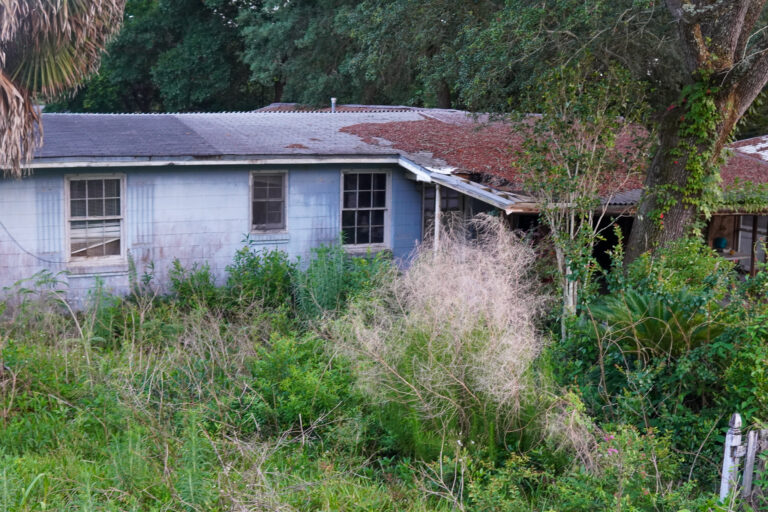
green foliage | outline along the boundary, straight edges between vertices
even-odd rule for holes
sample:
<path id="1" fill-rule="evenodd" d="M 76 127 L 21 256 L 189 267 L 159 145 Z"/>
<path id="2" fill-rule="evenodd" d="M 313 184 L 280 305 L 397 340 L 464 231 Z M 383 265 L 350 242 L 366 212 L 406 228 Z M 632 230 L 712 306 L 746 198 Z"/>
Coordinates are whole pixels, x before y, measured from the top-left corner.
<path id="1" fill-rule="evenodd" d="M 181 455 L 179 459 L 179 465 L 176 470 L 174 486 L 185 508 L 189 510 L 210 510 L 215 502 L 215 483 L 213 467 L 216 461 L 210 442 L 204 436 L 193 415 L 188 420 L 188 424 L 184 429 L 182 436 Z"/>
<path id="2" fill-rule="evenodd" d="M 265 346 L 257 348 L 257 356 L 249 366 L 251 376 L 246 393 L 238 396 L 232 407 L 237 419 L 234 425 L 242 436 L 258 432 L 263 435 L 273 435 L 294 429 L 305 429 L 311 433 L 314 423 L 331 421 L 342 412 L 354 405 L 355 398 L 351 393 L 352 382 L 348 367 L 343 360 L 328 360 L 323 342 L 314 336 L 294 337 L 274 336 Z"/>
<path id="3" fill-rule="evenodd" d="M 708 510 L 715 502 L 715 496 L 704 494 L 697 496 L 692 483 L 673 488 L 666 487 L 665 482 L 673 482 L 680 478 L 679 456 L 674 453 L 669 439 L 650 432 L 644 435 L 629 426 L 604 435 L 597 450 L 600 458 L 600 473 L 593 473 L 575 466 L 561 473 L 536 464 L 532 456 L 511 456 L 502 465 L 496 466 L 467 456 L 467 505 L 469 510 L 484 512 L 543 510 L 547 511 L 642 510 L 660 510 L 676 512 L 685 507 L 695 510 Z M 548 480 L 553 485 L 545 485 Z"/>
<path id="4" fill-rule="evenodd" d="M 716 158 L 718 136 L 717 131 L 722 115 L 715 102 L 715 96 L 720 89 L 710 80 L 710 73 L 704 72 L 697 77 L 697 81 L 684 87 L 680 96 L 679 105 L 673 104 L 667 108 L 668 115 L 679 115 L 677 147 L 668 148 L 666 165 L 673 167 L 682 167 L 686 177 L 685 183 L 681 185 L 674 180 L 660 184 L 654 191 L 658 208 L 650 214 L 659 227 L 663 228 L 663 217 L 676 203 L 680 202 L 691 207 L 708 219 L 722 204 L 721 178 L 718 170 L 723 158 Z"/>
<path id="5" fill-rule="evenodd" d="M 243 51 L 243 40 L 238 34 L 234 20 L 242 2 L 224 2 L 220 0 L 127 0 L 124 24 L 119 36 L 108 46 L 98 75 L 89 80 L 73 98 L 62 98 L 59 102 L 45 106 L 48 111 L 111 112 L 210 111 L 251 109 L 264 104 L 261 88 L 248 82 L 248 68 L 237 55 Z"/>
<path id="6" fill-rule="evenodd" d="M 625 269 L 618 265 L 609 276 L 610 293 L 587 307 L 581 318 L 570 325 L 568 342 L 553 348 L 556 355 L 555 372 L 561 382 L 578 386 L 590 412 L 603 421 L 629 423 L 641 428 L 654 427 L 660 434 L 673 436 L 674 448 L 685 455 L 681 466 L 704 485 L 713 485 L 721 450 L 713 440 L 733 412 L 739 411 L 751 418 L 765 405 L 764 369 L 761 361 L 766 334 L 763 328 L 766 291 L 764 275 L 738 283 L 732 264 L 718 257 L 700 241 L 692 239 L 679 241 L 650 255 L 644 255 Z"/>
<path id="7" fill-rule="evenodd" d="M 722 299 L 730 290 L 735 278 L 734 264 L 723 259 L 697 238 L 686 238 L 674 242 L 653 254 L 647 253 L 641 255 L 624 270 L 618 267 L 613 273 L 614 291 L 625 288 L 647 291 L 658 295 L 671 294 L 684 290 L 713 299 Z"/>
<path id="8" fill-rule="evenodd" d="M 296 306 L 301 315 L 308 319 L 317 318 L 325 314 L 339 311 L 347 300 L 370 289 L 377 284 L 383 273 L 392 266 L 389 252 L 380 252 L 373 256 L 361 257 L 351 256 L 346 253 L 342 245 L 340 243 L 314 249 L 306 270 L 295 274 L 295 290 Z"/>
<path id="9" fill-rule="evenodd" d="M 213 276 L 207 263 L 200 264 L 196 262 L 189 268 L 184 268 L 179 260 L 175 259 L 168 274 L 171 292 L 174 294 L 179 306 L 185 309 L 198 308 L 204 309 L 216 305 L 219 296 L 219 292 L 215 285 Z"/>
<path id="10" fill-rule="evenodd" d="M 724 190 L 721 209 L 732 209 L 744 213 L 760 213 L 765 211 L 768 206 L 768 184 L 741 180 L 738 177 Z"/>
<path id="11" fill-rule="evenodd" d="M 239 250 L 235 255 L 233 263 L 226 268 L 228 274 L 227 283 L 227 293 L 234 302 L 246 305 L 256 302 L 265 307 L 276 308 L 292 305 L 292 279 L 297 271 L 296 265 L 290 262 L 286 253 L 277 250 L 264 252 L 260 251 L 255 251 L 248 245 Z"/>
<path id="12" fill-rule="evenodd" d="M 597 322 L 598 336 L 617 344 L 626 353 L 630 353 L 640 358 L 653 357 L 677 357 L 713 340 L 724 332 L 724 326 L 716 323 L 717 316 L 713 316 L 707 308 L 696 307 L 700 297 L 684 291 L 662 297 L 650 293 L 628 290 L 622 293 L 610 296 L 589 306 L 588 310 L 592 321 Z"/>

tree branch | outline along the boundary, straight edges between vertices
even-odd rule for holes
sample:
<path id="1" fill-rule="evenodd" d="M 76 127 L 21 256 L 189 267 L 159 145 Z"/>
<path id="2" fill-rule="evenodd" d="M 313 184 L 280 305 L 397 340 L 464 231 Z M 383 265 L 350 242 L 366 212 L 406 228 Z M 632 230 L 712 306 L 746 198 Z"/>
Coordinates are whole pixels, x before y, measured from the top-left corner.
<path id="1" fill-rule="evenodd" d="M 739 60 L 744 58 L 750 39 L 754 36 L 753 31 L 766 3 L 766 0 L 752 0 L 744 17 L 742 28 L 736 47 L 735 60 Z"/>

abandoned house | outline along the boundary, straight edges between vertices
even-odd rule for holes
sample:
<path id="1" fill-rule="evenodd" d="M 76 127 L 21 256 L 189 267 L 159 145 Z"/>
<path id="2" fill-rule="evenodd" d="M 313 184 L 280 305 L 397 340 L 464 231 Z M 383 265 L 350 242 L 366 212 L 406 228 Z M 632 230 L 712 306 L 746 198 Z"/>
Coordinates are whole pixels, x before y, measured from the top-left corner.
<path id="1" fill-rule="evenodd" d="M 0 289 L 45 269 L 62 277 L 73 300 L 82 300 L 98 279 L 112 292 L 125 293 L 129 288 L 131 266 L 139 275 L 151 266 L 159 283 L 163 283 L 175 258 L 185 266 L 206 262 L 219 280 L 238 249 L 247 243 L 256 248 L 282 249 L 292 257 L 308 258 L 313 248 L 341 240 L 349 252 L 389 250 L 396 260 L 405 260 L 444 211 L 470 216 L 483 211 L 500 211 L 509 216 L 512 226 L 521 226 L 537 212 L 531 199 L 515 187 L 509 167 L 510 126 L 502 123 L 484 124 L 461 111 L 404 107 L 343 106 L 333 110 L 308 111 L 289 104 L 275 104 L 255 112 L 204 114 L 44 114 L 43 119 L 45 140 L 29 167 L 31 174 L 21 179 L 0 179 Z M 733 211 L 712 218 L 708 240 L 726 256 L 748 268 L 766 255 L 753 241 L 766 239 L 768 217 Z M 739 142 L 722 173 L 726 184 L 737 178 L 757 183 L 768 182 L 768 138 Z M 641 194 L 636 180 L 610 201 L 616 214 L 630 213 Z"/>

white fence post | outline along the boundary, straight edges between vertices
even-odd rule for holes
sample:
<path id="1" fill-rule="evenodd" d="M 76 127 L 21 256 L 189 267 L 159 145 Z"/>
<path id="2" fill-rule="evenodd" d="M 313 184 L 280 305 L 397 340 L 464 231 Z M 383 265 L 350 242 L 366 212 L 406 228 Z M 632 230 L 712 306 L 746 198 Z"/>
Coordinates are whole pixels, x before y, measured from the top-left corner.
<path id="1" fill-rule="evenodd" d="M 743 457 L 746 450 L 741 444 L 741 431 L 742 421 L 739 413 L 734 413 L 731 418 L 725 440 L 724 453 L 720 491 L 720 501 L 723 502 L 730 492 L 738 483 L 738 472 L 739 458 Z"/>

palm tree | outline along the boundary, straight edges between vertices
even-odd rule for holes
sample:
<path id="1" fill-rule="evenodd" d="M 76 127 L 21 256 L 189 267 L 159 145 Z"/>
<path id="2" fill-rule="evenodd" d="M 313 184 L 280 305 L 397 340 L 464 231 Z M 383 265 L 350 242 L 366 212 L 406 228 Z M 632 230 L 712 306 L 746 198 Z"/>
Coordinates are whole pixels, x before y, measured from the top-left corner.
<path id="1" fill-rule="evenodd" d="M 34 151 L 42 142 L 42 126 L 37 103 L 47 101 L 77 87 L 87 76 L 97 70 L 102 52 L 110 37 L 115 34 L 121 23 L 125 0 L 0 0 L 0 167 L 5 175 L 20 177 L 23 173 L 22 164 L 32 158 Z"/>

